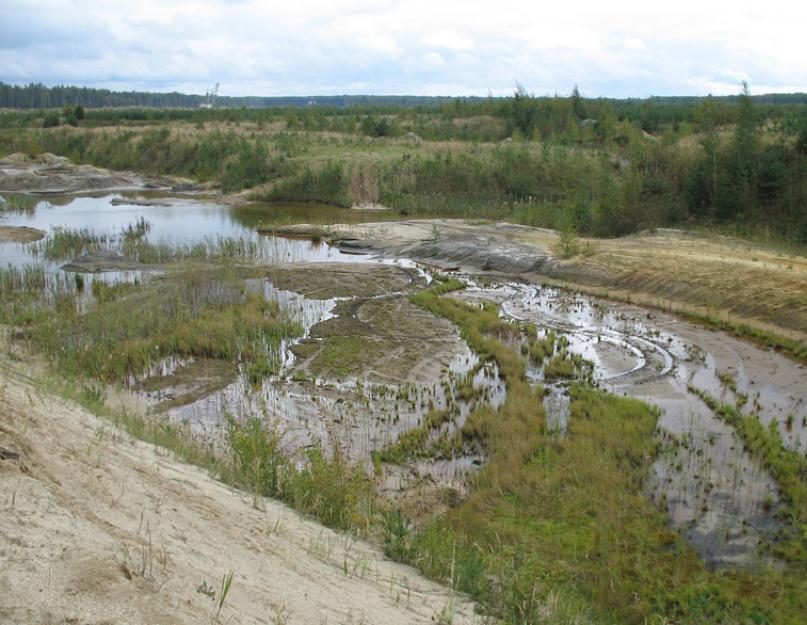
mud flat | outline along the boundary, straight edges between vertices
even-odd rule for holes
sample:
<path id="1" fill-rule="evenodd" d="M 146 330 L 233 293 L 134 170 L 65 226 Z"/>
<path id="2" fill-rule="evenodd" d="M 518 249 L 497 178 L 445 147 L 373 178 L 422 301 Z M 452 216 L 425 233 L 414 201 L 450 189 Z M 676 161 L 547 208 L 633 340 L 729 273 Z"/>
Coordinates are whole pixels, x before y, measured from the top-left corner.
<path id="1" fill-rule="evenodd" d="M 460 220 L 414 220 L 402 222 L 384 222 L 360 224 L 336 224 L 325 229 L 326 237 L 337 244 L 341 250 L 362 253 L 372 253 L 388 257 L 409 258 L 420 263 L 440 269 L 473 272 L 481 271 L 512 276 L 528 272 L 540 272 L 548 265 L 550 258 L 546 250 L 514 241 L 508 235 L 515 226 L 504 224 L 495 224 L 476 226 Z M 306 234 L 314 231 L 323 232 L 322 226 L 298 225 L 274 230 L 280 234 Z"/>
<path id="2" fill-rule="evenodd" d="M 463 345 L 450 323 L 421 310 L 402 296 L 388 298 L 339 302 L 334 311 L 335 317 L 319 324 L 312 329 L 308 338 L 292 349 L 299 360 L 294 370 L 318 378 L 334 379 L 350 377 L 363 379 L 377 384 L 414 382 L 421 383 L 439 378 L 443 364 L 463 350 Z"/>
<path id="3" fill-rule="evenodd" d="M 360 224 L 335 224 L 324 230 L 326 238 L 344 249 L 406 257 L 438 268 L 487 273 L 532 282 L 552 280 L 571 287 L 590 291 L 592 295 L 614 297 L 669 310 L 714 315 L 735 325 L 746 324 L 781 335 L 801 345 L 800 351 L 807 352 L 807 259 L 725 237 L 706 236 L 678 231 L 660 230 L 617 239 L 581 240 L 580 245 L 586 252 L 569 259 L 561 259 L 556 252 L 560 237 L 555 231 L 503 223 L 479 223 L 460 220 L 419 220 Z M 323 226 L 295 225 L 280 230 L 296 234 L 323 233 Z"/>
<path id="4" fill-rule="evenodd" d="M 277 288 L 288 291 L 293 291 L 310 299 L 322 300 L 357 297 L 369 298 L 392 294 L 413 286 L 418 277 L 417 271 L 403 269 L 399 266 L 368 263 L 354 263 L 332 262 L 330 263 L 296 263 L 292 265 L 272 267 L 267 271 L 267 277 Z"/>
<path id="5" fill-rule="evenodd" d="M 61 266 L 61 269 L 66 272 L 77 273 L 99 273 L 129 271 L 149 271 L 164 270 L 164 265 L 156 265 L 146 264 L 130 259 L 124 257 L 110 250 L 102 250 L 95 254 L 87 254 L 80 256 Z"/>

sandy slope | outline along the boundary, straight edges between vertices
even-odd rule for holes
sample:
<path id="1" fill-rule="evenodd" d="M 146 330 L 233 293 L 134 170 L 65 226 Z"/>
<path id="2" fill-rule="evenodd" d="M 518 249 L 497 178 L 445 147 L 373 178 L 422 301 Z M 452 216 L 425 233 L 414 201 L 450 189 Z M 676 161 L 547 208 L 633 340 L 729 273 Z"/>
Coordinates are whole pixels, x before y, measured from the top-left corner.
<path id="1" fill-rule="evenodd" d="M 386 560 L 377 549 L 317 525 L 276 502 L 264 501 L 262 512 L 252 508 L 250 498 L 209 478 L 202 470 L 181 463 L 152 446 L 136 441 L 76 406 L 37 392 L 25 379 L 16 362 L 12 369 L 6 359 L 0 361 L 0 446 L 22 453 L 20 460 L 0 460 L 0 623 L 162 624 L 215 622 L 211 600 L 203 591 L 218 588 L 225 571 L 235 571 L 232 589 L 218 620 L 223 623 L 401 624 L 438 622 L 450 599 L 447 590 L 422 578 L 415 570 Z M 469 604 L 455 599 L 453 623 L 481 622 Z"/>

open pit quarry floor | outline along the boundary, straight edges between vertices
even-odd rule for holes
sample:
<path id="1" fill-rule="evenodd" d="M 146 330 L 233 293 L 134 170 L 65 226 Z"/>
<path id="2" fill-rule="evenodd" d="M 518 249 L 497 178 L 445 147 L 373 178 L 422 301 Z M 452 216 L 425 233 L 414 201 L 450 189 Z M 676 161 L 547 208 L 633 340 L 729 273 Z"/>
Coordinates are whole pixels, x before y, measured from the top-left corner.
<path id="1" fill-rule="evenodd" d="M 727 238 L 661 230 L 613 240 L 580 240 L 581 253 L 564 260 L 557 255 L 558 233 L 523 226 L 450 220 L 415 220 L 326 226 L 296 225 L 270 231 L 298 239 L 255 237 L 268 254 L 256 262 L 266 270 L 248 283 L 282 305 L 298 307 L 307 332 L 289 351 L 294 355 L 282 379 L 266 381 L 257 397 L 289 417 L 289 440 L 301 448 L 332 439 L 362 459 L 422 420 L 424 407 L 447 399 L 441 385 L 458 364 L 469 370 L 475 357 L 450 323 L 416 308 L 406 296 L 425 285 L 429 269 L 460 273 L 470 287 L 452 296 L 471 302 L 495 301 L 505 316 L 558 331 L 592 354 L 603 371 L 602 386 L 663 407 L 660 430 L 689 442 L 685 449 L 666 449 L 649 476 L 646 493 L 669 512 L 670 523 L 715 564 L 743 565 L 745 555 L 778 529 L 766 513 L 777 487 L 769 473 L 747 454 L 732 428 L 718 421 L 686 387 L 690 383 L 732 403 L 743 397 L 758 405 L 766 425 L 776 420 L 788 448 L 802 448 L 807 438 L 805 365 L 755 344 L 684 321 L 676 312 L 697 311 L 746 322 L 803 344 L 807 333 L 807 260 Z M 5 355 L 0 356 L 0 447 L 20 454 L 0 460 L 0 623 L 431 623 L 453 611 L 453 623 L 484 622 L 472 605 L 408 567 L 391 562 L 375 547 L 318 525 L 277 502 L 266 499 L 253 508 L 251 496 L 218 483 L 201 470 L 175 460 L 169 452 L 135 440 L 82 409 L 42 391 L 33 378 L 43 373 Z M 194 361 L 144 389 L 159 396 L 154 410 L 197 423 L 219 419 L 226 401 L 247 396 L 231 365 Z M 41 193 L 70 193 L 72 188 L 141 189 L 154 183 L 137 178 L 103 179 L 111 172 L 76 168 L 48 157 L 37 163 L 18 158 L 0 162 L 0 170 L 15 170 L 20 191 L 35 183 Z M 84 274 L 136 269 L 144 272 L 168 267 L 133 265 L 110 253 L 83 256 L 66 267 Z M 418 478 L 462 492 L 434 462 L 406 468 Z M 23 245 L 45 234 L 28 225 L 0 227 L 0 241 Z M 226 573 L 233 572 L 232 590 L 219 614 L 212 599 Z M 386 475 L 394 496 L 408 488 L 400 472 Z M 474 470 L 485 459 L 470 457 L 452 471 Z M 115 197 L 109 207 L 127 203 L 145 210 L 155 205 Z M 717 381 L 721 374 L 736 381 L 733 394 Z M 556 385 L 561 413 L 566 389 Z M 500 380 L 488 380 L 492 397 Z M 419 490 L 409 500 L 428 501 Z"/>

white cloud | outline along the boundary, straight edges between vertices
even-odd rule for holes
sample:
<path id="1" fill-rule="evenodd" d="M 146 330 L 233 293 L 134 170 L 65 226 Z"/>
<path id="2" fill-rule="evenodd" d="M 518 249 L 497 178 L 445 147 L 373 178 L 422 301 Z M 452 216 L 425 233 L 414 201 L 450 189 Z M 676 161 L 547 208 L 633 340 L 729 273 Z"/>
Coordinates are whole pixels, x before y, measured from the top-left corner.
<path id="1" fill-rule="evenodd" d="M 680 0 L 671 10 L 645 1 L 534 3 L 504 0 L 494 3 L 470 0 L 461 4 L 447 0 L 338 0 L 300 0 L 294 3 L 276 0 L 131 0 L 125 4 L 100 0 L 1 0 L 0 5 L 0 80 L 14 83 L 36 81 L 161 90 L 179 89 L 201 93 L 220 80 L 223 94 L 407 93 L 496 95 L 511 92 L 516 80 L 537 94 L 569 92 L 576 83 L 585 95 L 630 96 L 705 93 L 736 93 L 742 80 L 748 80 L 753 91 L 807 90 L 807 40 L 801 31 L 807 20 L 807 7 L 782 0 L 768 1 L 763 10 L 745 0 L 711 2 Z"/>
<path id="2" fill-rule="evenodd" d="M 428 32 L 421 37 L 421 41 L 425 46 L 433 48 L 440 48 L 450 50 L 470 50 L 473 46 L 473 40 L 468 37 L 449 29 L 441 29 Z"/>
<path id="3" fill-rule="evenodd" d="M 647 50 L 647 46 L 641 38 L 636 37 L 632 37 L 626 36 L 623 40 L 623 45 L 626 50 L 637 51 L 643 51 Z"/>

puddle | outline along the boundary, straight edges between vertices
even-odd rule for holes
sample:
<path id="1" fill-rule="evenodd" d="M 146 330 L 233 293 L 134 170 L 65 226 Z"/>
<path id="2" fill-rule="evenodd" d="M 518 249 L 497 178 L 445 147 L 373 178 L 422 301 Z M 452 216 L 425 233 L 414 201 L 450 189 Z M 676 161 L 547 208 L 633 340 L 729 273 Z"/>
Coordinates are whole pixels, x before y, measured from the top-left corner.
<path id="1" fill-rule="evenodd" d="M 191 423 L 200 432 L 213 435 L 223 426 L 222 415 L 267 415 L 278 420 L 281 430 L 285 432 L 284 444 L 291 453 L 320 444 L 328 454 L 337 446 L 342 454 L 353 460 L 368 460 L 372 452 L 393 444 L 402 433 L 421 425 L 426 414 L 433 409 L 441 410 L 456 404 L 457 419 L 450 424 L 450 428 L 461 427 L 471 408 L 470 403 L 457 398 L 455 381 L 471 372 L 479 362 L 476 356 L 467 346 L 464 351 L 443 364 L 447 377 L 430 383 L 374 384 L 358 380 L 340 382 L 329 380 L 296 380 L 285 373 L 266 380 L 257 390 L 240 378 L 224 389 L 189 405 L 170 410 L 167 416 Z M 483 368 L 474 376 L 474 386 L 482 391 L 484 400 L 496 406 L 503 401 L 505 389 L 496 371 Z"/>

